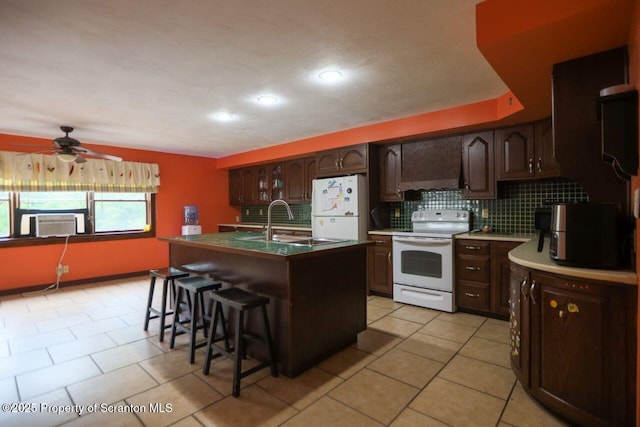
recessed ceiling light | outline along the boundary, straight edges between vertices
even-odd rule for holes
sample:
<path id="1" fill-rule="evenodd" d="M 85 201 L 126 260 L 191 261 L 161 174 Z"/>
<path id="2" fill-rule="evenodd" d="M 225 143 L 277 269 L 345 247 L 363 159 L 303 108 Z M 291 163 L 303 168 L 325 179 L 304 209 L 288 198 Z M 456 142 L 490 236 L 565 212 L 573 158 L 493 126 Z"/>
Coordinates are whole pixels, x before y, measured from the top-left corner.
<path id="1" fill-rule="evenodd" d="M 318 78 L 322 81 L 328 83 L 334 83 L 338 81 L 342 78 L 343 75 L 341 71 L 335 70 L 324 70 L 318 74 Z"/>
<path id="2" fill-rule="evenodd" d="M 210 117 L 217 121 L 226 122 L 234 120 L 236 118 L 233 114 L 226 112 L 219 112 L 212 114 Z"/>
<path id="3" fill-rule="evenodd" d="M 269 106 L 278 103 L 279 99 L 274 95 L 269 94 L 265 94 L 257 97 L 256 100 L 260 104 Z"/>

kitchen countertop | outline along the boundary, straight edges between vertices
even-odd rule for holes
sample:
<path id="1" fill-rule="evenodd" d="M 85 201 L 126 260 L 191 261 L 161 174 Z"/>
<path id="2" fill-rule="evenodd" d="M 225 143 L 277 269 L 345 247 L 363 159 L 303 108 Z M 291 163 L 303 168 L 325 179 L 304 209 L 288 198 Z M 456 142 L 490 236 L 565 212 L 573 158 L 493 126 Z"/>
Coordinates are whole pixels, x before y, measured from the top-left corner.
<path id="1" fill-rule="evenodd" d="M 311 227 L 298 226 L 282 225 L 273 224 L 272 227 L 274 229 L 284 230 L 299 231 L 306 231 L 310 232 L 312 231 Z M 218 224 L 218 226 L 222 226 L 238 228 L 241 227 L 246 228 L 250 228 L 263 229 L 267 224 L 258 224 L 236 223 L 230 223 L 228 224 Z"/>
<path id="2" fill-rule="evenodd" d="M 214 248 L 222 252 L 239 253 L 250 254 L 258 257 L 279 259 L 311 255 L 315 253 L 361 245 L 370 245 L 371 241 L 366 241 L 348 240 L 343 242 L 317 245 L 295 245 L 278 242 L 270 242 L 251 240 L 245 240 L 248 238 L 264 236 L 262 233 L 244 232 L 225 232 L 221 233 L 216 233 L 168 237 L 158 237 L 159 240 L 191 246 Z"/>
<path id="3" fill-rule="evenodd" d="M 537 239 L 533 239 L 511 250 L 508 255 L 510 261 L 522 266 L 542 271 L 574 277 L 588 279 L 631 285 L 637 286 L 637 275 L 634 271 L 628 270 L 607 270 L 567 267 L 557 264 L 549 258 L 549 240 L 547 237 L 542 252 L 537 252 L 537 247 L 538 243 Z"/>

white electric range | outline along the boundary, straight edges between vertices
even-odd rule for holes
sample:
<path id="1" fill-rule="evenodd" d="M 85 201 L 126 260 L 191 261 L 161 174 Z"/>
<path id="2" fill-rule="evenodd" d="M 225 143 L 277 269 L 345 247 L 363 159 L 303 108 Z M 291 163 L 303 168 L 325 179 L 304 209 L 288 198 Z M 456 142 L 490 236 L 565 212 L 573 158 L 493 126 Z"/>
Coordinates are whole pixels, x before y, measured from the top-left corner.
<path id="1" fill-rule="evenodd" d="M 461 233 L 468 232 L 470 228 L 470 212 L 463 210 L 419 210 L 412 213 L 412 232 L 393 232 L 393 297 L 394 301 L 450 312 L 456 312 L 454 289 L 454 235 Z"/>

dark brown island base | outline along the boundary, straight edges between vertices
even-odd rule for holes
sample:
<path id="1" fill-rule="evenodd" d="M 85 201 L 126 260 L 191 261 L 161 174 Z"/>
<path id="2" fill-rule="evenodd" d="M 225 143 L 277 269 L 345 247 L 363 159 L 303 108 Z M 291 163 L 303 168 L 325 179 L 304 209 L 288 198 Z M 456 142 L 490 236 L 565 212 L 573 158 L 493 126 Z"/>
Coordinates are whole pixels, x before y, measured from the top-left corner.
<path id="1" fill-rule="evenodd" d="M 169 243 L 170 266 L 193 273 L 210 275 L 223 283 L 223 287 L 239 287 L 248 291 L 268 296 L 270 300 L 268 307 L 270 325 L 276 346 L 279 370 L 286 376 L 293 377 L 307 370 L 334 353 L 356 342 L 358 333 L 366 329 L 366 250 L 371 241 L 345 241 L 336 243 L 308 244 L 297 244 L 261 241 L 261 234 L 244 232 L 228 232 L 175 237 L 162 237 L 158 239 Z M 247 353 L 258 358 L 265 357 L 259 349 L 248 347 Z M 260 333 L 260 324 L 250 322 L 246 329 Z"/>

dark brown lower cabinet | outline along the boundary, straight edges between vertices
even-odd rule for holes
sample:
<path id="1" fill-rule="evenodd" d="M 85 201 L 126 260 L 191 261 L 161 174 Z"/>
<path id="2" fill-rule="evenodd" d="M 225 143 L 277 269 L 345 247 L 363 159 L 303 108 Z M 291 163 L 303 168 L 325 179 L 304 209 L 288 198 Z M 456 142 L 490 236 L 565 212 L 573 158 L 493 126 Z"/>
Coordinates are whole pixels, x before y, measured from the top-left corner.
<path id="1" fill-rule="evenodd" d="M 573 423 L 583 426 L 633 425 L 635 418 L 636 340 L 637 289 L 631 286 L 595 282 L 532 270 L 511 264 L 510 343 L 512 368 L 527 391 L 548 409 Z"/>
<path id="2" fill-rule="evenodd" d="M 367 278 L 369 291 L 378 294 L 390 297 L 393 295 L 393 275 L 392 252 L 392 240 L 391 236 L 383 235 L 376 235 L 372 237 L 376 244 L 367 248 Z"/>

